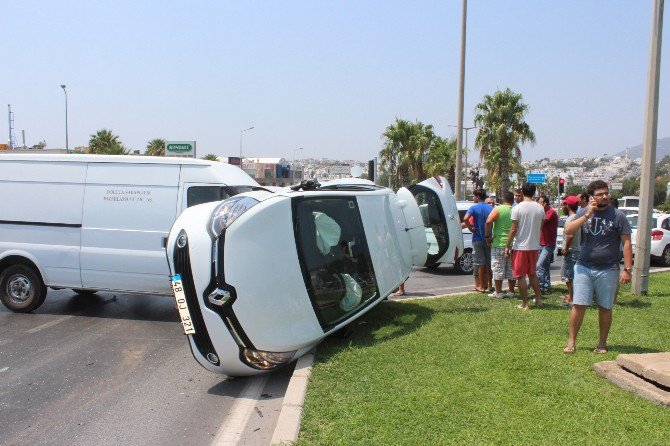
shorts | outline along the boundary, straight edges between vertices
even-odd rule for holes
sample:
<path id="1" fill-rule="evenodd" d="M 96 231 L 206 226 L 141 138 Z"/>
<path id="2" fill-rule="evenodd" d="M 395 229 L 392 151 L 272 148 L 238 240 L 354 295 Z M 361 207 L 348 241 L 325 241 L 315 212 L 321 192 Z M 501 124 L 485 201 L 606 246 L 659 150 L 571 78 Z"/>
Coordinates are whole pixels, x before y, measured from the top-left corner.
<path id="1" fill-rule="evenodd" d="M 513 250 L 511 256 L 513 275 L 515 279 L 521 278 L 527 275 L 536 275 L 536 266 L 540 250 Z"/>
<path id="2" fill-rule="evenodd" d="M 574 277 L 574 267 L 579 258 L 579 251 L 569 250 L 566 256 L 565 254 L 561 271 L 561 278 L 563 282 L 573 281 Z"/>
<path id="3" fill-rule="evenodd" d="M 494 280 L 514 280 L 514 276 L 512 270 L 512 263 L 511 258 L 505 258 L 505 247 L 492 247 L 491 250 L 492 253 L 491 258 L 492 272 Z"/>
<path id="4" fill-rule="evenodd" d="M 490 266 L 491 262 L 491 254 L 490 247 L 486 241 L 473 241 L 473 246 L 474 262 L 473 262 L 475 266 Z"/>
<path id="5" fill-rule="evenodd" d="M 592 269 L 578 263 L 574 269 L 573 292 L 573 304 L 587 306 L 591 306 L 595 295 L 595 300 L 598 306 L 608 309 L 612 309 L 619 279 L 619 271 L 618 266 L 614 269 L 606 269 L 604 270 Z"/>

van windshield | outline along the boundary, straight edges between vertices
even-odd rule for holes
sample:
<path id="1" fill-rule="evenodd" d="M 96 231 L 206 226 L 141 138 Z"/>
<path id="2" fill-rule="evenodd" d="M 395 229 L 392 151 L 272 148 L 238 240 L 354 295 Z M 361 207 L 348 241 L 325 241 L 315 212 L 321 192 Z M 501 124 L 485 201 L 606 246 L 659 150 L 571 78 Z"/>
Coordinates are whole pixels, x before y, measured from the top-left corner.
<path id="1" fill-rule="evenodd" d="M 187 207 L 189 207 L 205 203 L 224 200 L 238 194 L 252 191 L 258 188 L 258 186 L 241 185 L 235 186 L 207 185 L 203 185 L 201 186 L 192 186 L 188 188 L 187 195 Z"/>

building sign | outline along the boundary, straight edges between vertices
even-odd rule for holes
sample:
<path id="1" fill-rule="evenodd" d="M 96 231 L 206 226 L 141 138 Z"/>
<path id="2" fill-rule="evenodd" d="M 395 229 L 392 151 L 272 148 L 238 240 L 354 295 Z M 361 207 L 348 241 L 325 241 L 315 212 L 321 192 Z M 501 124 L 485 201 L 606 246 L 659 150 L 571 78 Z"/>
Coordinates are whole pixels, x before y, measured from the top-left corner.
<path id="1" fill-rule="evenodd" d="M 196 141 L 166 141 L 165 152 L 165 156 L 188 157 L 196 158 Z"/>
<path id="2" fill-rule="evenodd" d="M 623 188 L 623 183 L 621 182 L 612 182 L 611 185 L 611 189 L 614 190 L 622 190 Z"/>
<path id="3" fill-rule="evenodd" d="M 9 145 L 7 144 L 0 144 L 0 150 L 9 150 Z"/>
<path id="4" fill-rule="evenodd" d="M 241 165 L 241 158 L 239 157 L 228 157 L 228 163 L 232 165 L 239 166 Z"/>
<path id="5" fill-rule="evenodd" d="M 545 184 L 546 182 L 546 174 L 544 173 L 529 173 L 527 176 L 527 180 L 525 180 L 529 183 L 536 184 Z"/>

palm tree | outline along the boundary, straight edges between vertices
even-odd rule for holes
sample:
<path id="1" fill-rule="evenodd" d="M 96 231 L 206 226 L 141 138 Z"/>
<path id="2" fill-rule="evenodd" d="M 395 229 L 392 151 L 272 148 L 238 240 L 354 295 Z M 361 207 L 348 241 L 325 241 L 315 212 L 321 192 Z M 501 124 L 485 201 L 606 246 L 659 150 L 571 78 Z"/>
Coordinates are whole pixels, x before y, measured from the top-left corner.
<path id="1" fill-rule="evenodd" d="M 413 181 L 422 180 L 425 176 L 425 163 L 438 138 L 434 133 L 432 125 L 425 125 L 418 121 L 412 122 L 396 118 L 394 124 L 388 126 L 382 136 L 385 140 L 383 148 L 380 152 L 381 168 L 391 173 L 393 188 L 408 184 Z"/>
<path id="2" fill-rule="evenodd" d="M 149 141 L 146 147 L 145 155 L 152 156 L 165 156 L 165 147 L 166 143 L 164 139 L 156 138 Z"/>
<path id="3" fill-rule="evenodd" d="M 217 161 L 218 161 L 218 159 L 217 155 L 212 154 L 208 154 L 201 158 L 204 160 Z"/>
<path id="4" fill-rule="evenodd" d="M 130 151 L 124 147 L 120 141 L 118 136 L 113 134 L 111 130 L 105 129 L 97 131 L 95 135 L 91 135 L 89 142 L 89 152 L 93 154 L 123 155 L 127 155 Z"/>
<path id="5" fill-rule="evenodd" d="M 513 92 L 508 88 L 503 91 L 497 91 L 492 95 L 485 95 L 483 101 L 475 107 L 477 112 L 474 121 L 479 128 L 475 143 L 475 147 L 479 148 L 480 156 L 489 173 L 489 186 L 499 191 L 509 190 L 511 173 L 522 171 L 520 166 L 521 156 L 520 145 L 529 142 L 535 144 L 535 136 L 530 127 L 525 121 L 525 117 L 528 111 L 528 105 L 522 102 L 522 94 Z"/>
<path id="6" fill-rule="evenodd" d="M 450 183 L 453 184 L 455 180 L 454 176 L 455 158 L 457 143 L 455 136 L 447 139 L 437 136 L 435 139 L 433 144 L 429 151 L 428 160 L 425 173 L 430 176 L 441 175 L 445 176 Z"/>

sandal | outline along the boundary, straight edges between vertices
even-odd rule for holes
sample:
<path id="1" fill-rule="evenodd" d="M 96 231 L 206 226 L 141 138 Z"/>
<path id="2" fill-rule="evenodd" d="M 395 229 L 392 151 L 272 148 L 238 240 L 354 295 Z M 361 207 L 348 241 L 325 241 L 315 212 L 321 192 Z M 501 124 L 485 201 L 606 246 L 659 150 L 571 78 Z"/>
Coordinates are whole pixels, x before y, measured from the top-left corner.
<path id="1" fill-rule="evenodd" d="M 608 349 L 607 346 L 599 345 L 594 349 L 594 353 L 599 354 L 604 354 L 608 353 Z"/>
<path id="2" fill-rule="evenodd" d="M 530 307 L 526 305 L 520 304 L 516 306 L 516 308 L 526 311 L 530 310 Z"/>
<path id="3" fill-rule="evenodd" d="M 563 352 L 566 354 L 574 354 L 576 350 L 576 346 L 573 344 L 568 344 L 564 347 Z"/>

